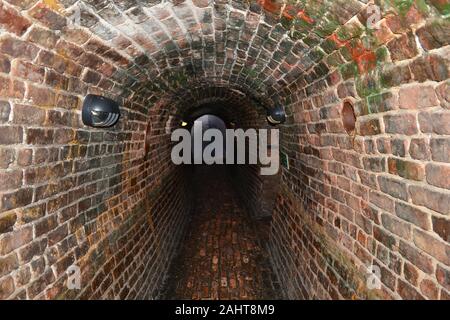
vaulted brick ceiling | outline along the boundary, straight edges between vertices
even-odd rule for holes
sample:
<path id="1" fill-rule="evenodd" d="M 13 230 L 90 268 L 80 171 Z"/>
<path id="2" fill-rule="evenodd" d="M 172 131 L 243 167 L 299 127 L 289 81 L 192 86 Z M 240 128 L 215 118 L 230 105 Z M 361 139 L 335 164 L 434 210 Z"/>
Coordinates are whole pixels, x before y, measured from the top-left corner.
<path id="1" fill-rule="evenodd" d="M 364 4 L 355 0 L 323 1 L 307 1 L 296 6 L 287 5 L 281 1 L 210 1 L 206 0 L 168 1 L 146 1 L 126 0 L 104 1 L 85 0 L 81 1 L 69 0 L 52 1 L 47 0 L 45 5 L 36 7 L 31 14 L 43 21 L 52 29 L 63 29 L 67 40 L 83 47 L 87 52 L 82 53 L 68 43 L 60 42 L 57 49 L 60 53 L 89 66 L 122 85 L 128 90 L 147 91 L 150 98 L 161 92 L 173 92 L 176 97 L 183 98 L 193 86 L 208 86 L 214 83 L 235 87 L 257 97 L 281 97 L 292 89 L 303 86 L 308 76 L 325 75 L 328 71 L 327 67 L 319 62 L 326 51 L 332 49 L 329 42 L 324 39 L 359 12 Z M 48 5 L 62 15 L 73 17 L 74 25 L 64 26 L 64 21 L 48 10 Z M 97 54 L 109 61 L 110 66 L 92 54 Z M 23 7 L 30 7 L 33 1 L 22 2 Z M 85 76 L 96 79 L 95 75 L 89 74 Z M 354 25 L 361 25 L 355 18 Z M 81 13 L 77 20 L 77 12 Z"/>

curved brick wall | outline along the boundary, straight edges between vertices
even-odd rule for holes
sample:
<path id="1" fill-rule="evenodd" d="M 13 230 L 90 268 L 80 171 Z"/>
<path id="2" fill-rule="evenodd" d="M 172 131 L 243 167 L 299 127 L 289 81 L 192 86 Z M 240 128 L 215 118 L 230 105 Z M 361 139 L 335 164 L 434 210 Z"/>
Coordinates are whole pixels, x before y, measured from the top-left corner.
<path id="1" fill-rule="evenodd" d="M 190 211 L 189 170 L 170 164 L 170 132 L 192 108 L 207 104 L 229 104 L 226 117 L 237 120 L 237 127 L 265 127 L 263 106 L 282 101 L 289 117 L 281 128 L 281 149 L 289 158 L 289 169 L 282 167 L 281 182 L 264 182 L 255 175 L 253 167 L 244 169 L 237 184 L 252 212 L 269 214 L 274 203 L 266 200 L 277 193 L 269 243 L 272 260 L 286 299 L 413 298 L 450 299 L 450 182 L 449 41 L 448 2 L 443 0 L 379 1 L 382 17 L 375 30 L 367 28 L 368 1 L 345 0 L 297 1 L 265 0 L 252 1 L 204 0 L 143 1 L 133 0 L 95 1 L 89 0 L 1 0 L 0 9 L 0 299 L 113 298 L 158 298 L 168 267 L 179 245 Z M 83 126 L 80 117 L 82 98 L 88 93 L 102 94 L 120 101 L 122 117 L 117 127 L 99 130 Z M 357 118 L 355 132 L 346 133 L 340 116 L 344 100 L 353 104 Z M 73 263 L 81 267 L 82 291 L 66 290 L 66 269 Z M 379 266 L 382 283 L 381 290 L 367 290 L 367 266 Z M 150 154 L 143 152 L 146 139 L 150 142 Z"/>

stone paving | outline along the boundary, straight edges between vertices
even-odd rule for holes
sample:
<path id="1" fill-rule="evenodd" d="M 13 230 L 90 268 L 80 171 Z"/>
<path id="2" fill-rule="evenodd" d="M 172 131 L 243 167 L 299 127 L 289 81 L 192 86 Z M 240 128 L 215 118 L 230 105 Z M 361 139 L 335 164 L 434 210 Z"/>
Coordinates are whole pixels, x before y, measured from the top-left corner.
<path id="1" fill-rule="evenodd" d="M 251 219 L 240 205 L 227 177 L 225 168 L 207 167 L 197 167 L 195 175 L 196 202 L 188 232 L 180 254 L 173 264 L 166 290 L 167 299 L 262 299 L 273 299 L 277 298 L 274 287 L 273 274 L 268 260 L 266 251 L 261 245 L 259 231 L 267 229 L 257 227 L 258 224 Z"/>

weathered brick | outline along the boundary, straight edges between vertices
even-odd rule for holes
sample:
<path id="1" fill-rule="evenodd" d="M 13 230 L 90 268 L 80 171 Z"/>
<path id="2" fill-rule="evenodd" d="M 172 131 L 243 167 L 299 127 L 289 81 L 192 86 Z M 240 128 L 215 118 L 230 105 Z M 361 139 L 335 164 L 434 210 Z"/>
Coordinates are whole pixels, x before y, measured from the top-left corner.
<path id="1" fill-rule="evenodd" d="M 432 132 L 439 134 L 446 135 L 450 134 L 450 127 L 448 124 L 450 120 L 450 113 L 446 112 L 440 113 L 433 112 L 427 118 L 429 119 L 431 128 L 432 128 Z M 422 128 L 422 123 L 421 126 Z"/>
<path id="2" fill-rule="evenodd" d="M 430 221 L 430 215 L 426 212 L 407 204 L 400 202 L 396 202 L 395 207 L 395 212 L 398 217 L 404 220 L 412 223 L 416 225 L 425 230 L 429 230 L 431 226 Z"/>
<path id="3" fill-rule="evenodd" d="M 18 218 L 20 224 L 26 224 L 33 221 L 38 219 L 44 216 L 46 212 L 46 207 L 45 203 L 42 204 L 25 208 L 21 208 L 17 210 L 17 214 Z"/>
<path id="4" fill-rule="evenodd" d="M 16 208 L 30 204 L 32 202 L 33 190 L 29 188 L 23 188 L 16 191 L 3 194 L 1 198 L 1 211 L 4 211 Z"/>
<path id="5" fill-rule="evenodd" d="M 37 144 L 35 145 L 42 144 L 51 144 L 53 143 L 54 135 L 54 130 L 50 129 L 36 128 L 28 128 L 26 132 L 26 140 L 27 144 Z"/>
<path id="6" fill-rule="evenodd" d="M 7 30 L 20 36 L 25 33 L 28 28 L 30 27 L 31 23 L 26 19 L 16 10 L 10 7 L 6 7 L 3 3 L 0 3 L 0 25 Z"/>
<path id="7" fill-rule="evenodd" d="M 431 280 L 427 279 L 423 279 L 420 284 L 420 290 L 423 295 L 429 299 L 435 300 L 439 298 L 438 297 L 439 290 L 435 283 Z"/>
<path id="8" fill-rule="evenodd" d="M 440 217 L 432 216 L 433 231 L 437 234 L 445 241 L 449 242 L 450 236 L 450 220 L 443 217 Z"/>
<path id="9" fill-rule="evenodd" d="M 10 126 L 0 126 L 0 144 L 4 145 L 15 144 L 21 143 L 23 138 L 23 132 L 22 127 Z"/>
<path id="10" fill-rule="evenodd" d="M 0 191 L 2 191 L 16 189 L 20 188 L 22 185 L 22 171 L 20 170 L 14 170 L 16 171 L 12 171 L 0 172 L 0 181 L 1 179 L 2 183 L 0 186 Z"/>
<path id="11" fill-rule="evenodd" d="M 450 265 L 450 244 L 441 241 L 427 233 L 423 231 L 416 229 L 413 233 L 413 240 L 415 245 L 440 261 L 447 265 Z"/>
<path id="12" fill-rule="evenodd" d="M 12 211 L 8 211 L 10 212 L 0 213 L 0 234 L 12 231 L 12 229 L 15 223 L 16 223 L 17 217 L 16 213 Z M 0 275 L 1 277 L 1 273 Z"/>
<path id="13" fill-rule="evenodd" d="M 449 268 L 444 267 L 439 264 L 437 264 L 436 273 L 436 278 L 439 284 L 440 284 L 445 288 L 448 290 L 450 290 L 450 270 L 447 269 Z"/>
<path id="14" fill-rule="evenodd" d="M 418 131 L 416 117 L 414 114 L 395 114 L 389 115 L 384 116 L 385 129 L 386 133 L 403 134 L 408 135 L 412 135 L 417 133 Z"/>
<path id="15" fill-rule="evenodd" d="M 433 164 L 431 163 L 426 166 L 426 170 L 427 182 L 430 184 L 441 188 L 450 189 L 450 165 L 440 164 Z"/>
<path id="16" fill-rule="evenodd" d="M 52 90 L 51 92 L 48 88 L 40 87 L 31 84 L 27 84 L 27 99 L 28 99 L 34 104 L 38 106 L 47 107 L 54 107 L 56 102 L 56 95 Z"/>
<path id="17" fill-rule="evenodd" d="M 13 38 L 9 37 L 5 37 L 0 39 L 0 52 L 15 58 L 23 58 L 29 60 L 27 61 L 31 61 L 37 56 L 39 49 L 32 44 Z"/>
<path id="18" fill-rule="evenodd" d="M 447 79 L 449 74 L 447 66 L 447 62 L 440 56 L 436 55 L 427 55 L 427 56 L 416 58 L 410 65 L 410 69 L 413 75 L 414 79 L 420 82 L 424 82 L 428 80 L 439 81 L 443 81 Z"/>
<path id="19" fill-rule="evenodd" d="M 45 48 L 53 48 L 56 44 L 58 37 L 55 33 L 50 30 L 45 29 L 38 26 L 34 25 L 27 35 L 27 40 L 33 43 L 35 43 L 44 47 Z"/>
<path id="20" fill-rule="evenodd" d="M 402 200 L 407 201 L 408 199 L 407 185 L 402 181 L 397 179 L 390 178 L 383 176 L 378 176 L 378 181 L 381 191 L 394 197 Z"/>
<path id="21" fill-rule="evenodd" d="M 432 273 L 434 269 L 432 259 L 420 250 L 409 244 L 403 241 L 400 241 L 399 246 L 399 253 L 414 265 L 416 266 L 424 272 L 428 274 Z"/>
<path id="22" fill-rule="evenodd" d="M 411 185 L 409 188 L 409 192 L 411 196 L 412 201 L 414 204 L 424 206 L 435 211 L 445 214 L 450 214 L 450 195 L 442 192 L 419 186 L 415 186 Z"/>
<path id="23" fill-rule="evenodd" d="M 15 288 L 13 278 L 10 276 L 8 276 L 0 279 L 0 299 L 6 299 L 14 292 Z"/>
<path id="24" fill-rule="evenodd" d="M 0 54 L 0 72 L 2 73 L 6 73 L 6 74 L 10 72 L 11 67 L 11 63 L 10 59 L 6 56 L 2 54 Z"/>
<path id="25" fill-rule="evenodd" d="M 20 166 L 25 166 L 23 167 L 30 165 L 32 162 L 33 151 L 32 149 L 24 148 L 25 149 L 21 149 L 17 150 L 17 164 Z"/>
<path id="26" fill-rule="evenodd" d="M 404 263 L 403 270 L 405 271 L 403 271 L 405 279 L 411 284 L 416 287 L 418 286 L 419 271 L 418 270 L 415 266 L 406 261 Z"/>
<path id="27" fill-rule="evenodd" d="M 0 277 L 1 277 L 10 273 L 18 267 L 18 263 L 17 254 L 16 256 L 15 252 L 4 257 L 0 257 Z"/>
<path id="28" fill-rule="evenodd" d="M 408 86 L 406 87 L 402 87 L 399 92 L 399 102 L 400 108 L 405 109 L 414 109 L 431 107 L 439 105 L 439 102 L 436 95 L 435 90 L 432 86 Z"/>
<path id="29" fill-rule="evenodd" d="M 45 69 L 26 61 L 15 59 L 12 64 L 11 74 L 17 77 L 23 78 L 23 79 L 38 83 L 42 83 L 44 79 Z"/>
<path id="30" fill-rule="evenodd" d="M 7 78 L 0 75 L 0 97 L 21 99 L 24 97 L 25 89 L 25 85 L 22 81 L 10 78 Z"/>
<path id="31" fill-rule="evenodd" d="M 432 138 L 430 141 L 430 146 L 431 150 L 432 158 L 434 161 L 445 162 L 450 162 L 450 138 Z"/>
<path id="32" fill-rule="evenodd" d="M 0 101 L 0 124 L 8 123 L 10 115 L 11 107 L 8 101 Z"/>
<path id="33" fill-rule="evenodd" d="M 418 54 L 417 47 L 414 35 L 412 32 L 406 33 L 408 34 L 403 34 L 399 37 L 390 41 L 387 45 L 389 49 L 391 56 L 392 60 L 395 61 L 403 60 L 415 57 Z"/>
<path id="34" fill-rule="evenodd" d="M 422 47 L 427 50 L 430 50 L 442 47 L 450 43 L 448 37 L 450 30 L 450 25 L 448 21 L 443 19 L 441 20 L 437 20 L 427 24 L 416 31 L 417 36 Z"/>
<path id="35" fill-rule="evenodd" d="M 413 162 L 400 159 L 396 158 L 388 158 L 388 163 L 389 173 L 401 176 L 402 177 L 408 179 L 420 181 L 424 179 L 425 175 L 425 169 L 422 163 Z"/>
<path id="36" fill-rule="evenodd" d="M 395 234 L 402 238 L 407 240 L 411 239 L 412 234 L 411 229 L 412 231 L 410 224 L 409 224 L 398 219 L 393 218 L 393 216 L 389 214 L 382 214 L 381 216 L 382 224 L 386 229 L 394 234 Z"/>
<path id="37" fill-rule="evenodd" d="M 34 241 L 20 249 L 19 252 L 19 257 L 21 262 L 23 263 L 27 263 L 32 260 L 35 256 L 42 256 L 47 245 L 46 240 L 42 240 L 40 241 Z"/>
<path id="38" fill-rule="evenodd" d="M 6 255 L 12 251 L 30 242 L 33 238 L 32 231 L 32 227 L 26 227 L 4 235 L 0 239 L 0 255 Z"/>
<path id="39" fill-rule="evenodd" d="M 13 149 L 1 148 L 0 149 L 0 168 L 2 169 L 6 169 L 14 162 L 15 158 L 15 153 Z M 0 130 L 1 132 L 1 128 Z"/>
<path id="40" fill-rule="evenodd" d="M 430 160 L 431 156 L 431 154 L 429 144 L 425 139 L 421 138 L 416 138 L 418 139 L 411 139 L 411 141 L 409 147 L 409 153 L 412 158 L 418 160 Z"/>
<path id="41" fill-rule="evenodd" d="M 370 119 L 366 121 L 358 121 L 358 134 L 365 136 L 372 135 L 376 135 L 381 133 L 381 131 L 379 119 Z"/>
<path id="42" fill-rule="evenodd" d="M 66 19 L 54 11 L 45 4 L 45 2 L 40 2 L 30 10 L 28 12 L 30 16 L 39 21 L 46 26 L 51 29 L 55 30 L 59 30 L 63 29 L 66 25 Z"/>
<path id="43" fill-rule="evenodd" d="M 29 125 L 40 125 L 44 124 L 46 113 L 44 110 L 27 105 L 15 104 L 13 108 L 13 117 L 12 122 L 16 124 Z"/>

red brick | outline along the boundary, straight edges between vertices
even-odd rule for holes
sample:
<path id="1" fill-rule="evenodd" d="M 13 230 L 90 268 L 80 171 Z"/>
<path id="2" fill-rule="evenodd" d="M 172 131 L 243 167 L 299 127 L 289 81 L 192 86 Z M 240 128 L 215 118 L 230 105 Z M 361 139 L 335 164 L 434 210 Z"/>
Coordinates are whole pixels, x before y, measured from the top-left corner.
<path id="1" fill-rule="evenodd" d="M 37 56 L 39 49 L 32 44 L 13 38 L 9 37 L 5 37 L 0 40 L 0 52 L 1 52 L 12 57 L 19 58 L 23 58 L 29 60 L 27 61 L 31 61 Z"/>
<path id="2" fill-rule="evenodd" d="M 32 202 L 33 190 L 29 188 L 23 188 L 16 191 L 7 193 L 4 193 L 1 198 L 1 209 L 0 211 L 4 211 L 17 208 L 22 206 L 26 206 Z"/>
<path id="3" fill-rule="evenodd" d="M 0 54 L 0 72 L 2 73 L 6 73 L 6 74 L 10 72 L 11 66 L 11 62 L 9 58 L 7 56 Z"/>
<path id="4" fill-rule="evenodd" d="M 27 84 L 27 99 L 29 99 L 34 104 L 38 106 L 47 107 L 54 107 L 56 102 L 56 97 L 55 93 L 47 88 L 41 87 L 36 86 L 31 84 Z"/>
<path id="5" fill-rule="evenodd" d="M 448 35 L 450 31 L 450 26 L 448 22 L 444 19 L 440 20 L 436 20 L 431 23 L 427 24 L 416 31 L 417 36 L 422 47 L 427 50 L 430 50 L 442 47 L 449 44 Z"/>
<path id="6" fill-rule="evenodd" d="M 431 154 L 429 144 L 425 139 L 418 138 L 416 139 L 411 139 L 410 145 L 409 148 L 409 153 L 412 158 L 418 160 L 430 160 L 431 156 Z"/>
<path id="7" fill-rule="evenodd" d="M 18 77 L 38 83 L 42 83 L 44 81 L 45 69 L 37 66 L 29 62 L 21 60 L 15 59 L 12 64 L 12 68 L 11 75 Z"/>
<path id="8" fill-rule="evenodd" d="M 432 185 L 442 188 L 446 189 L 450 189 L 450 165 L 442 164 L 431 164 L 431 163 L 426 166 L 426 170 L 427 182 Z"/>
<path id="9" fill-rule="evenodd" d="M 50 29 L 59 30 L 63 29 L 66 25 L 66 20 L 65 18 L 49 8 L 45 3 L 40 2 L 30 10 L 29 10 L 28 14 L 33 18 L 38 20 Z"/>
<path id="10" fill-rule="evenodd" d="M 15 288 L 13 278 L 10 276 L 8 276 L 0 279 L 0 299 L 6 299 L 14 292 Z"/>
<path id="11" fill-rule="evenodd" d="M 429 299 L 435 300 L 438 299 L 439 290 L 436 285 L 432 280 L 427 279 L 423 279 L 420 284 L 420 290 L 424 296 L 425 296 Z"/>
<path id="12" fill-rule="evenodd" d="M 418 133 L 416 117 L 414 114 L 395 114 L 389 115 L 384 116 L 385 129 L 386 133 L 389 133 L 411 135 Z"/>
<path id="13" fill-rule="evenodd" d="M 407 179 L 420 181 L 424 179 L 425 175 L 425 169 L 423 164 L 421 163 L 403 160 L 398 158 L 389 158 L 388 163 L 389 173 L 397 175 Z"/>
<path id="14" fill-rule="evenodd" d="M 411 31 L 410 33 L 403 34 L 399 37 L 390 41 L 387 45 L 390 52 L 391 58 L 394 61 L 398 61 L 407 59 L 415 57 L 418 54 L 417 47 L 414 35 Z"/>
<path id="15" fill-rule="evenodd" d="M 23 132 L 22 127 L 10 126 L 0 126 L 0 144 L 5 145 L 22 143 L 23 136 Z"/>
<path id="16" fill-rule="evenodd" d="M 8 122 L 10 117 L 11 109 L 10 103 L 7 101 L 0 101 L 0 124 L 4 124 Z"/>
<path id="17" fill-rule="evenodd" d="M 425 230 L 430 230 L 431 226 L 430 221 L 430 214 L 424 211 L 414 207 L 408 204 L 400 202 L 396 202 L 395 207 L 395 212 L 398 217 L 406 221 L 410 222 L 419 227 Z"/>
<path id="18" fill-rule="evenodd" d="M 423 300 L 424 298 L 416 289 L 407 283 L 400 279 L 398 281 L 397 290 L 399 294 L 403 299 L 410 300 Z"/>
<path id="19" fill-rule="evenodd" d="M 401 180 L 383 176 L 379 176 L 378 178 L 378 182 L 380 187 L 380 190 L 387 194 L 391 195 L 392 197 L 400 199 L 406 201 L 408 200 L 407 185 Z"/>
<path id="20" fill-rule="evenodd" d="M 0 213 L 0 234 L 12 231 L 14 224 L 16 223 L 17 217 L 16 213 L 12 211 L 8 211 L 10 212 Z M 0 275 L 1 277 L 1 273 Z"/>
<path id="21" fill-rule="evenodd" d="M 53 48 L 56 44 L 58 38 L 56 34 L 50 30 L 44 29 L 34 25 L 27 35 L 27 40 L 33 43 L 35 43 L 40 45 L 45 48 Z"/>
<path id="22" fill-rule="evenodd" d="M 24 97 L 25 89 L 25 84 L 21 81 L 4 77 L 0 75 L 0 97 L 21 99 Z"/>
<path id="23" fill-rule="evenodd" d="M 446 267 L 442 266 L 438 264 L 436 270 L 436 278 L 439 284 L 440 284 L 445 288 L 448 290 L 450 290 L 450 270 Z"/>
<path id="24" fill-rule="evenodd" d="M 22 185 L 22 171 L 20 170 L 16 170 L 14 171 L 0 172 L 0 181 L 3 181 L 0 185 L 0 191 L 2 191 L 16 189 L 20 188 Z"/>
<path id="25" fill-rule="evenodd" d="M 5 275 L 9 274 L 10 273 L 18 267 L 18 263 L 17 254 L 16 256 L 15 252 L 4 257 L 0 257 L 0 278 Z"/>
<path id="26" fill-rule="evenodd" d="M 447 79 L 449 74 L 447 66 L 448 63 L 441 56 L 437 55 L 430 54 L 423 57 L 416 58 L 409 66 L 415 80 L 420 82 L 424 82 L 428 80 L 437 81 L 443 81 Z"/>
<path id="27" fill-rule="evenodd" d="M 409 192 L 411 196 L 412 201 L 414 204 L 424 206 L 432 210 L 445 214 L 450 214 L 450 197 L 448 194 L 419 186 L 409 186 Z"/>
<path id="28" fill-rule="evenodd" d="M 0 25 L 8 31 L 16 34 L 20 36 L 25 33 L 28 28 L 30 27 L 31 23 L 26 19 L 20 15 L 18 11 L 10 7 L 6 7 L 3 3 L 0 3 Z"/>
<path id="29" fill-rule="evenodd" d="M 416 85 L 412 86 L 402 87 L 399 92 L 399 100 L 400 108 L 405 109 L 414 109 L 431 107 L 439 105 L 439 102 L 436 95 L 435 90 L 432 86 L 421 86 Z"/>
<path id="30" fill-rule="evenodd" d="M 379 124 L 379 119 L 370 119 L 366 121 L 358 121 L 358 134 L 363 136 L 376 135 L 381 133 L 380 122 Z"/>
<path id="31" fill-rule="evenodd" d="M 450 138 L 432 138 L 430 141 L 430 146 L 432 155 L 432 159 L 435 161 L 444 162 L 450 163 Z"/>
<path id="32" fill-rule="evenodd" d="M 28 125 L 41 125 L 45 122 L 46 113 L 44 110 L 27 105 L 15 104 L 13 108 L 13 123 L 17 124 Z"/>
<path id="33" fill-rule="evenodd" d="M 413 238 L 415 245 L 440 261 L 447 265 L 450 265 L 450 246 L 448 243 L 441 241 L 427 233 L 423 231 L 416 229 L 413 234 Z"/>
<path id="34" fill-rule="evenodd" d="M 438 217 L 434 216 L 432 217 L 433 231 L 437 234 L 445 241 L 449 242 L 450 240 L 450 220 L 445 218 L 446 217 Z"/>
<path id="35" fill-rule="evenodd" d="M 406 261 L 405 261 L 403 269 L 404 269 L 404 276 L 407 281 L 411 284 L 416 287 L 418 286 L 419 272 L 417 268 L 413 265 Z"/>
<path id="36" fill-rule="evenodd" d="M 399 249 L 399 253 L 405 258 L 424 272 L 430 275 L 434 270 L 433 264 L 433 260 L 422 251 L 418 249 L 403 241 L 400 241 Z"/>
<path id="37" fill-rule="evenodd" d="M 12 251 L 30 242 L 33 238 L 32 231 L 32 227 L 27 227 L 8 233 L 0 237 L 0 255 L 6 255 Z"/>

